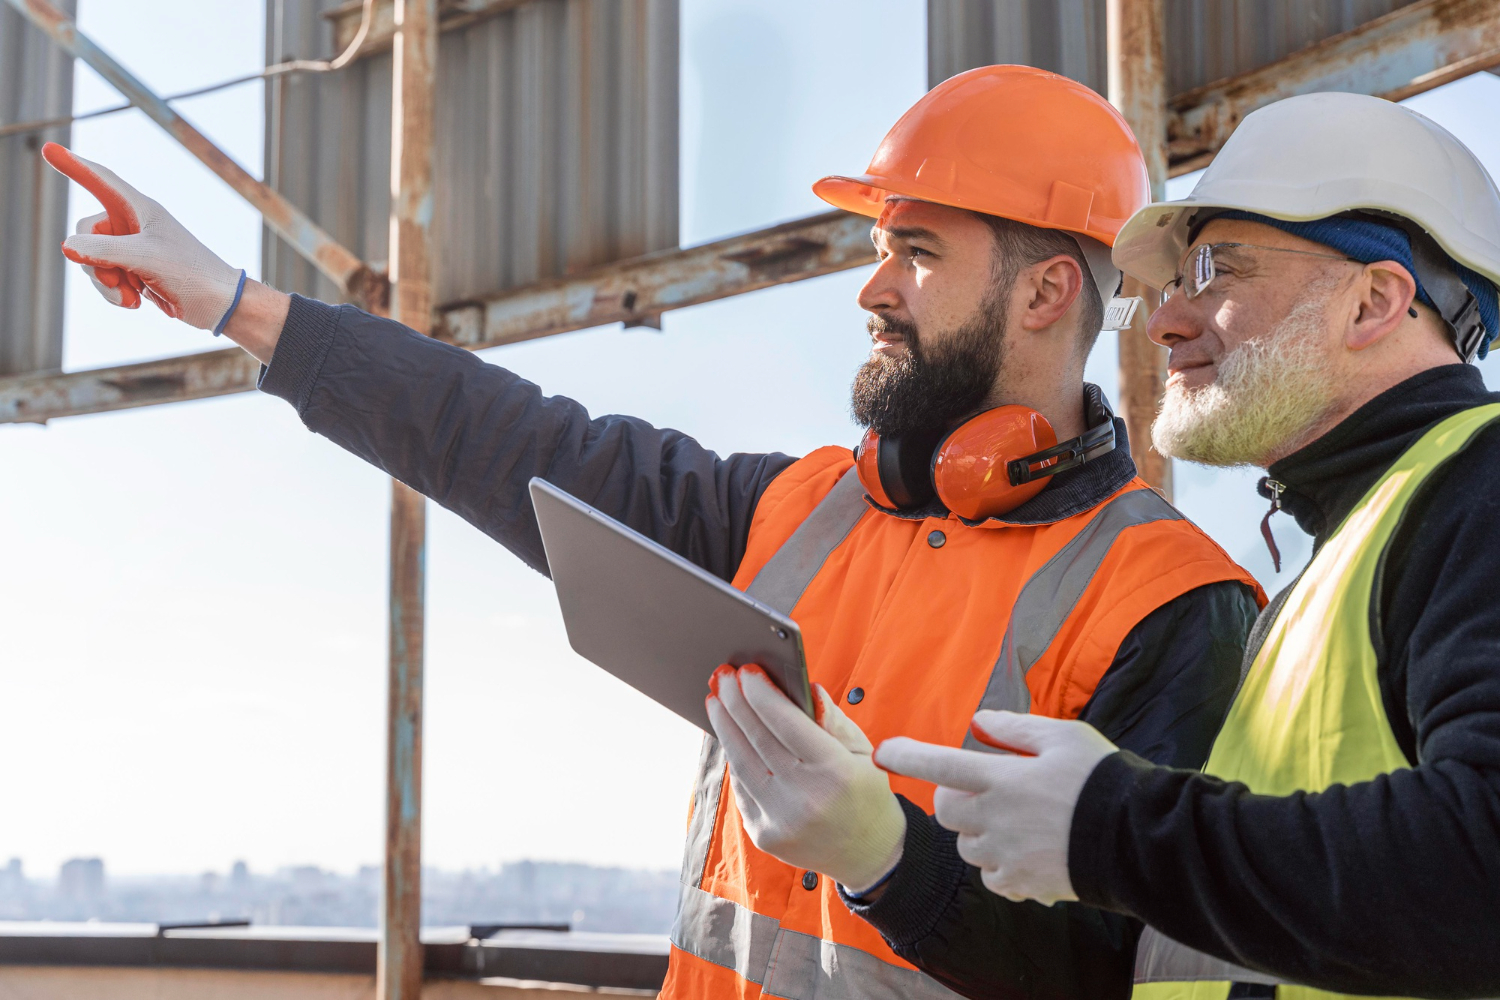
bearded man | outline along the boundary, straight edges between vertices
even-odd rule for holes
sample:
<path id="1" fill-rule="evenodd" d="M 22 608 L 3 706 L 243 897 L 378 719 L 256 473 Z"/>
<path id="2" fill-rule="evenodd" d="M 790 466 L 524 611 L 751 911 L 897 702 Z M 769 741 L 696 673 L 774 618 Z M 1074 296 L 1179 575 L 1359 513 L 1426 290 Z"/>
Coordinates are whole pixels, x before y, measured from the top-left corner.
<path id="1" fill-rule="evenodd" d="M 1150 1000 L 1344 996 L 1495 997 L 1500 991 L 1500 606 L 1494 599 L 1500 484 L 1500 401 L 1473 366 L 1500 331 L 1500 192 L 1475 156 L 1448 132 L 1414 112 L 1371 96 L 1320 94 L 1288 99 L 1247 116 L 1187 200 L 1147 206 L 1122 231 L 1113 258 L 1130 274 L 1166 285 L 1167 300 L 1149 322 L 1152 339 L 1170 348 L 1168 390 L 1152 435 L 1160 451 L 1206 465 L 1263 467 L 1262 493 L 1315 538 L 1312 561 L 1261 615 L 1246 654 L 1244 680 L 1203 772 L 1150 765 L 1083 723 L 984 713 L 975 722 L 993 738 L 1036 756 L 1001 759 L 905 740 L 889 740 L 876 754 L 883 766 L 940 783 L 935 812 L 996 894 L 1045 902 L 1075 899 L 1144 921 L 1133 995 Z M 979 934 L 961 946 L 980 953 L 990 946 Z"/>
<path id="2" fill-rule="evenodd" d="M 860 293 L 874 350 L 854 381 L 853 414 L 868 430 L 858 461 L 848 447 L 826 447 L 798 460 L 779 454 L 718 456 L 684 435 L 623 417 L 591 418 L 579 404 L 542 393 L 510 372 L 348 306 L 328 306 L 250 283 L 194 242 L 163 210 L 105 171 L 52 149 L 51 159 L 75 177 L 102 179 L 139 213 L 140 236 L 72 236 L 67 253 L 91 269 L 123 268 L 134 280 L 101 286 L 106 296 L 136 282 L 242 345 L 267 365 L 260 388 L 291 402 L 308 426 L 460 514 L 540 571 L 547 571 L 526 484 L 539 475 L 797 619 L 802 631 L 822 724 L 799 714 L 755 669 L 719 675 L 709 710 L 723 742 L 707 738 L 695 793 L 665 997 L 931 998 L 1045 990 L 1099 996 L 1098 983 L 1127 981 L 1137 924 L 1081 907 L 998 906 L 931 816 L 931 785 L 887 777 L 872 764 L 870 739 L 910 733 L 954 747 L 966 744 L 975 708 L 1014 708 L 1087 721 L 1146 759 L 1189 768 L 1201 764 L 1238 680 L 1237 662 L 1259 599 L 1255 582 L 1135 474 L 1121 423 L 1081 374 L 1117 279 L 1107 247 L 1147 194 L 1145 165 L 1125 122 L 1102 98 L 1073 81 L 1026 67 L 990 67 L 956 76 L 925 97 L 891 130 L 865 176 L 823 178 L 814 189 L 830 203 L 872 216 L 879 263 Z M 936 929 L 974 914 L 1008 929 L 1007 944 L 933 980 L 912 966 Z M 888 937 L 845 906 L 838 885 Z M 600 818 L 601 837 L 624 817 Z"/>

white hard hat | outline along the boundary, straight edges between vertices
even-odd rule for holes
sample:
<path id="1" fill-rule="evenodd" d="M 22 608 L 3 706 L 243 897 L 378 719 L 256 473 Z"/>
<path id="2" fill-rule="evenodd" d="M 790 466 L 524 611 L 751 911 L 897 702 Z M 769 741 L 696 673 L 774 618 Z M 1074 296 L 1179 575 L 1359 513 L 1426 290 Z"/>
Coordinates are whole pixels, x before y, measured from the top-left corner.
<path id="1" fill-rule="evenodd" d="M 1172 281 L 1196 224 L 1220 210 L 1240 210 L 1290 222 L 1311 221 L 1361 209 L 1407 220 L 1420 277 L 1452 327 L 1466 292 L 1445 265 L 1441 275 L 1429 275 L 1434 256 L 1420 232 L 1425 231 L 1441 251 L 1491 281 L 1500 284 L 1500 191 L 1475 155 L 1449 132 L 1420 114 L 1378 97 L 1348 93 L 1319 93 L 1288 98 L 1253 112 L 1238 126 L 1185 200 L 1150 204 L 1128 220 L 1114 243 L 1113 262 L 1124 272 L 1158 289 Z M 1461 303 L 1448 308 L 1455 295 Z"/>

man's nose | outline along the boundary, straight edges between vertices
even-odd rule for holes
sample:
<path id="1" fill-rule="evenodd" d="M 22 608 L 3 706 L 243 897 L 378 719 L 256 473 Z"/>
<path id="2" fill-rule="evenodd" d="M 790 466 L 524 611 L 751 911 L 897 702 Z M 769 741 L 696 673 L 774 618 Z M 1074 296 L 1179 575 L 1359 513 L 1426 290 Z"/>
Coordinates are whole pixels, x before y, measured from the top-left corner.
<path id="1" fill-rule="evenodd" d="M 886 310 L 895 309 L 901 305 L 901 296 L 897 287 L 895 258 L 892 254 L 880 263 L 856 296 L 859 306 L 867 311 L 878 314 Z"/>
<path id="2" fill-rule="evenodd" d="M 1151 314 L 1147 326 L 1147 337 L 1156 344 L 1170 348 L 1176 344 L 1195 339 L 1203 332 L 1204 326 L 1196 314 L 1197 310 L 1184 293 L 1179 292 L 1170 297 Z"/>

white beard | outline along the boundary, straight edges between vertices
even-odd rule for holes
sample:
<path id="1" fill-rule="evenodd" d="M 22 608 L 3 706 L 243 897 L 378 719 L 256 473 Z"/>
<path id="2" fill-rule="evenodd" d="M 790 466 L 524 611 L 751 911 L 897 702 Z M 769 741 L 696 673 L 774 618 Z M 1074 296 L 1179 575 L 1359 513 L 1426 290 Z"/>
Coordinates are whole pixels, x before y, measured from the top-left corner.
<path id="1" fill-rule="evenodd" d="M 1324 296 L 1309 288 L 1310 294 L 1267 334 L 1244 343 L 1219 361 L 1216 381 L 1203 387 L 1168 386 L 1152 431 L 1152 444 L 1161 455 L 1211 466 L 1268 466 L 1277 454 L 1300 437 L 1332 409 L 1336 385 L 1325 341 Z"/>

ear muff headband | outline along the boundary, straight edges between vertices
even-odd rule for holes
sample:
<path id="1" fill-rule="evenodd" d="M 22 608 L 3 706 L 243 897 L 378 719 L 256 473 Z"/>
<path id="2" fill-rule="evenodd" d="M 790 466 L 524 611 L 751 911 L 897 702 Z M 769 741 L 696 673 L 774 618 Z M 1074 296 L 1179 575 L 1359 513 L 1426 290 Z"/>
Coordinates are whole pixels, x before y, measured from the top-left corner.
<path id="1" fill-rule="evenodd" d="M 1109 420 L 1073 439 L 1008 463 L 1008 476 L 1012 485 L 1020 485 L 1076 468 L 1113 450 L 1116 444 L 1113 420 Z"/>

